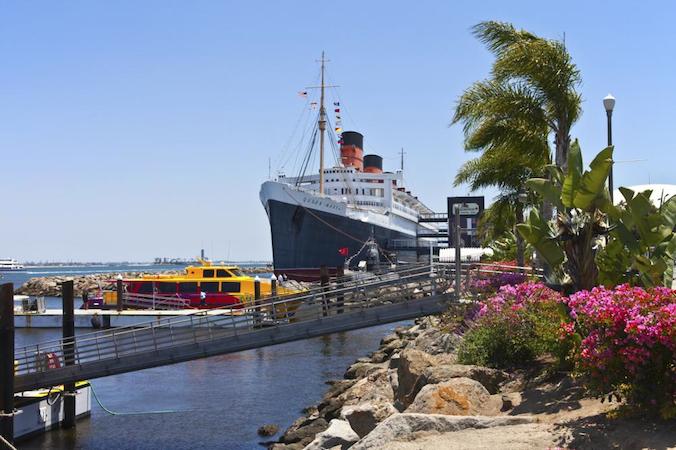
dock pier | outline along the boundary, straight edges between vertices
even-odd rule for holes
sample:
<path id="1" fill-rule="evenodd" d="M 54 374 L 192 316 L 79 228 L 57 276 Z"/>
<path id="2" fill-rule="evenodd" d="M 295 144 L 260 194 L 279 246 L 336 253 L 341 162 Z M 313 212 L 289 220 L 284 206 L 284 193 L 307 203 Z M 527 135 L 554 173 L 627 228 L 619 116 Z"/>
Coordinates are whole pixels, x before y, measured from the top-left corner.
<path id="1" fill-rule="evenodd" d="M 15 349 L 13 295 L 14 291 L 12 282 L 0 285 L 0 436 L 9 443 L 13 445 L 14 439 L 14 371 Z"/>
<path id="2" fill-rule="evenodd" d="M 72 280 L 61 283 L 62 293 L 63 324 L 62 322 L 64 347 L 63 351 L 65 368 L 75 365 L 75 337 L 74 314 L 74 284 Z M 75 398 L 76 392 L 74 380 L 64 383 L 64 389 L 63 393 L 64 401 L 64 419 L 62 425 L 65 428 L 71 428 L 75 426 L 76 414 L 76 405 Z"/>

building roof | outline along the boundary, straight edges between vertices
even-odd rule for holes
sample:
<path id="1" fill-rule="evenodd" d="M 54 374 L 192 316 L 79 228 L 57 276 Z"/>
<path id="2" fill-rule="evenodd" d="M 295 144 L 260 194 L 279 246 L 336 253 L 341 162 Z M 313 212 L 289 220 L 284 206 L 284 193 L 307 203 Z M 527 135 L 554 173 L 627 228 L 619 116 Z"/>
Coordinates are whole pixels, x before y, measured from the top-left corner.
<path id="1" fill-rule="evenodd" d="M 646 184 L 642 185 L 625 186 L 635 192 L 641 192 L 647 190 L 652 190 L 652 193 L 650 197 L 651 201 L 655 206 L 659 207 L 662 202 L 673 196 L 676 196 L 676 185 L 670 184 Z M 616 205 L 624 201 L 624 198 L 619 190 L 620 189 L 615 189 L 613 198 Z"/>

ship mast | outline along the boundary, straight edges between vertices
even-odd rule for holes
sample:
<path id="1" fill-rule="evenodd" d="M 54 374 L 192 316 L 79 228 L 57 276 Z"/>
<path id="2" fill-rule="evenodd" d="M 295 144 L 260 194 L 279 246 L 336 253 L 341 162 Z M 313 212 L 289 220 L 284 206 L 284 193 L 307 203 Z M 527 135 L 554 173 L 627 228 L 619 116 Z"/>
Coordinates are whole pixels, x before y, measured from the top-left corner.
<path id="1" fill-rule="evenodd" d="M 321 84 L 320 107 L 319 122 L 318 124 L 320 132 L 320 139 L 319 178 L 320 184 L 319 188 L 320 196 L 324 196 L 324 144 L 326 125 L 326 112 L 324 103 L 325 95 L 325 84 L 324 77 L 325 63 L 324 52 L 322 52 L 321 61 Z"/>

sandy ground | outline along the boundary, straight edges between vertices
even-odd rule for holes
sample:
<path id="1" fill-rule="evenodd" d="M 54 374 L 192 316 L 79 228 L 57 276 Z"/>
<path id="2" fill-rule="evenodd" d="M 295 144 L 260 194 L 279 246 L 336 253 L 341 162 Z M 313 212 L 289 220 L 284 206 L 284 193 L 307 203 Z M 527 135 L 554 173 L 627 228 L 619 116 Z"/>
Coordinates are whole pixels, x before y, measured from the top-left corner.
<path id="1" fill-rule="evenodd" d="M 515 395 L 514 400 L 516 405 L 509 415 L 528 415 L 537 418 L 537 423 L 481 429 L 468 429 L 457 432 L 438 434 L 420 433 L 405 440 L 393 441 L 382 446 L 386 450 L 433 450 L 442 449 L 457 450 L 500 449 L 595 449 L 676 449 L 676 421 L 656 421 L 639 418 L 610 419 L 605 413 L 617 407 L 617 403 L 609 403 L 583 397 L 583 392 L 567 378 L 557 383 L 548 384 Z"/>

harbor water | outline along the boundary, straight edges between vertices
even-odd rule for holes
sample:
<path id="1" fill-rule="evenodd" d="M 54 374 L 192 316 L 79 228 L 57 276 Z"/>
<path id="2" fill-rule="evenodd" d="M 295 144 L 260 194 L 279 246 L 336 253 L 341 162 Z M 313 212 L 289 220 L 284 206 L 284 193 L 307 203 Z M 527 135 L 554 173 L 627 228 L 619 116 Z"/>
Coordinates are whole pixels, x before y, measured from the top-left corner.
<path id="1" fill-rule="evenodd" d="M 376 349 L 381 338 L 400 323 L 381 326 L 198 360 L 92 380 L 93 387 L 100 401 L 108 410 L 123 414 L 111 415 L 93 401 L 91 418 L 80 420 L 74 430 L 56 430 L 20 443 L 18 448 L 43 449 L 193 449 L 262 449 L 261 443 L 275 438 L 262 438 L 257 435 L 258 426 L 269 423 L 278 424 L 281 432 L 300 416 L 303 408 L 319 401 L 326 388 L 326 380 L 341 378 L 346 368 L 358 358 Z M 59 329 L 16 329 L 16 346 L 58 338 L 61 334 Z"/>

